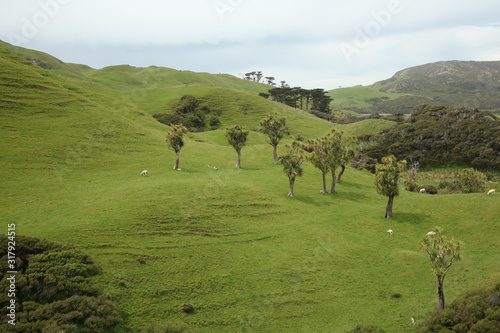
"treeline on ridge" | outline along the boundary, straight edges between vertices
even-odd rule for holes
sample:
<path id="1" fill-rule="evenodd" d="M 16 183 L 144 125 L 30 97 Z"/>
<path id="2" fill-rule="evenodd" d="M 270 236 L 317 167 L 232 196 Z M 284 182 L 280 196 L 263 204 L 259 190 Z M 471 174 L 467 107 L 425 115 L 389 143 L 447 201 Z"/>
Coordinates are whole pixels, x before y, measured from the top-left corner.
<path id="1" fill-rule="evenodd" d="M 330 113 L 330 104 L 333 99 L 329 96 L 325 95 L 328 93 L 323 89 L 306 89 L 298 87 L 290 87 L 286 85 L 270 89 L 267 94 L 263 93 L 259 94 L 261 97 L 270 98 L 274 101 L 287 105 L 294 108 L 298 108 L 306 111 L 313 110 L 324 113 Z"/>
<path id="2" fill-rule="evenodd" d="M 408 119 L 399 123 L 391 128 L 374 135 L 364 135 L 357 137 L 360 144 L 361 152 L 370 158 L 378 160 L 387 155 L 394 155 L 399 159 L 418 161 L 422 165 L 441 166 L 445 165 L 452 166 L 470 166 L 483 170 L 500 170 L 500 120 L 493 114 L 473 108 L 450 107 L 429 105 L 425 104 L 416 107 Z"/>

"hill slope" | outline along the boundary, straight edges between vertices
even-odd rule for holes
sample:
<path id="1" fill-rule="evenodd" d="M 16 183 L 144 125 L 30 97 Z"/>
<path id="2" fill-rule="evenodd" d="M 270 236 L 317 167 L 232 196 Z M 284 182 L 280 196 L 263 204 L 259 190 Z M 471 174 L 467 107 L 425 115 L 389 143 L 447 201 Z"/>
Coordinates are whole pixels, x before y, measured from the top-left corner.
<path id="1" fill-rule="evenodd" d="M 413 67 L 399 71 L 390 79 L 378 82 L 369 87 L 357 87 L 337 89 L 330 91 L 330 95 L 337 100 L 333 103 L 337 108 L 356 111 L 360 113 L 410 113 L 415 106 L 421 104 L 430 104 L 463 107 L 475 107 L 485 111 L 500 112 L 500 61 L 481 62 L 471 61 L 445 61 Z"/>
<path id="2" fill-rule="evenodd" d="M 464 260 L 451 268 L 445 283 L 446 298 L 450 300 L 470 287 L 493 283 L 500 278 L 498 207 L 498 196 L 475 195 L 431 196 L 405 192 L 395 201 L 393 221 L 382 219 L 387 198 L 375 194 L 372 175 L 348 169 L 337 189 L 338 195 L 320 195 L 321 173 L 305 162 L 305 175 L 296 180 L 294 199 L 288 198 L 288 182 L 279 165 L 273 165 L 272 148 L 261 134 L 252 130 L 247 146 L 242 151 L 242 170 L 235 169 L 236 153 L 225 141 L 223 130 L 190 134 L 181 153 L 181 172 L 171 170 L 176 154 L 166 149 L 165 132 L 169 128 L 155 121 L 150 115 L 186 93 L 192 93 L 224 108 L 223 116 L 225 124 L 240 122 L 253 130 L 267 111 L 275 111 L 287 117 L 293 131 L 303 130 L 309 138 L 324 133 L 332 124 L 243 92 L 208 86 L 186 87 L 172 89 L 150 88 L 127 91 L 109 88 L 89 81 L 69 81 L 0 49 L 0 190 L 1 224 L 16 223 L 16 233 L 72 244 L 91 255 L 105 273 L 96 281 L 115 301 L 125 322 L 118 332 L 137 332 L 151 324 L 179 323 L 197 332 L 343 332 L 358 323 L 371 323 L 390 331 L 413 332 L 409 317 L 419 320 L 436 307 L 435 286 L 426 254 L 419 250 L 420 238 L 435 225 L 443 226 L 446 233 L 464 241 Z M 183 303 L 194 304 L 195 311 L 189 315 L 180 311 Z M 144 168 L 150 172 L 148 178 L 138 175 Z M 396 232 L 392 238 L 385 231 L 390 228 Z"/>

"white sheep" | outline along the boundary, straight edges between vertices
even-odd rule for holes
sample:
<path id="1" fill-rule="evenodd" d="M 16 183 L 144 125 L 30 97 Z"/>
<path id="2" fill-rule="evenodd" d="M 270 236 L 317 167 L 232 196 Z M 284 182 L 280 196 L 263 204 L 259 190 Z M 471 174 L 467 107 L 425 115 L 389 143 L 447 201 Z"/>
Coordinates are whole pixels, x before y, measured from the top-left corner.
<path id="1" fill-rule="evenodd" d="M 414 327 L 415 325 L 416 327 L 416 325 L 415 321 L 413 317 L 411 317 L 411 321 Z"/>
<path id="2" fill-rule="evenodd" d="M 143 176 L 148 176 L 148 171 L 147 170 L 143 170 L 140 175 Z"/>
<path id="3" fill-rule="evenodd" d="M 393 236 L 393 230 L 390 229 L 386 232 L 391 236 Z"/>
<path id="4" fill-rule="evenodd" d="M 426 193 L 426 192 L 425 188 L 423 188 L 418 192 L 421 193 Z"/>
<path id="5" fill-rule="evenodd" d="M 428 232 L 427 235 L 429 237 L 437 235 L 436 234 L 436 232 L 432 231 Z"/>
<path id="6" fill-rule="evenodd" d="M 487 194 L 490 195 L 496 194 L 495 193 L 495 189 L 490 189 L 492 190 L 489 190 Z"/>

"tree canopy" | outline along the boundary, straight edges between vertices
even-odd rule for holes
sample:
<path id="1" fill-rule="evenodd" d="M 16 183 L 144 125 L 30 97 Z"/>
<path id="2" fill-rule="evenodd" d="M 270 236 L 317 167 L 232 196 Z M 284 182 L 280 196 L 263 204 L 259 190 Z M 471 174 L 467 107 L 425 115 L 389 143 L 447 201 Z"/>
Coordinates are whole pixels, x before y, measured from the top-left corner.
<path id="1" fill-rule="evenodd" d="M 393 199 L 399 195 L 399 178 L 401 173 L 405 171 L 406 165 L 406 161 L 400 161 L 398 162 L 395 156 L 392 155 L 382 158 L 382 164 L 377 164 L 376 167 L 375 177 L 374 179 L 377 193 L 388 197 L 389 201 L 386 208 L 385 218 L 393 218 L 392 210 L 393 204 Z"/>
<path id="2" fill-rule="evenodd" d="M 286 118 L 277 116 L 279 114 L 267 114 L 265 118 L 260 121 L 260 131 L 266 135 L 269 139 L 269 143 L 274 149 L 274 163 L 278 165 L 277 147 L 279 143 L 284 136 L 288 131 L 286 125 Z"/>
<path id="3" fill-rule="evenodd" d="M 408 120 L 383 131 L 379 135 L 365 136 L 361 140 L 372 142 L 362 151 L 372 158 L 379 159 L 383 156 L 391 154 L 400 159 L 420 161 L 421 165 L 440 165 L 445 164 L 459 166 L 467 165 L 479 169 L 500 169 L 500 120 L 491 113 L 472 108 L 461 108 L 427 105 L 422 105 L 415 108 L 413 113 Z"/>
<path id="4" fill-rule="evenodd" d="M 436 278 L 436 282 L 438 291 L 438 310 L 441 311 L 445 309 L 445 301 L 443 287 L 445 275 L 455 261 L 460 260 L 460 241 L 456 241 L 453 237 L 446 239 L 442 234 L 442 230 L 437 226 L 433 231 L 429 232 L 424 238 L 422 242 L 422 247 L 428 254 L 431 261 L 432 271 Z"/>
<path id="5" fill-rule="evenodd" d="M 234 125 L 234 126 L 226 128 L 226 134 L 225 134 L 229 144 L 237 151 L 238 157 L 236 168 L 241 169 L 241 150 L 246 144 L 249 132 L 249 131 L 239 125 Z"/>

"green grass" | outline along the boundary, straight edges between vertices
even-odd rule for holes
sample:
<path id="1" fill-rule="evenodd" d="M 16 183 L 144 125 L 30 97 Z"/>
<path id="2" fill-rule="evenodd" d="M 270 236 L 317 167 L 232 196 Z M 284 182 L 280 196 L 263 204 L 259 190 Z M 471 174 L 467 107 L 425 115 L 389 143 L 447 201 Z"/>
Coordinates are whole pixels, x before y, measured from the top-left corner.
<path id="1" fill-rule="evenodd" d="M 97 281 L 115 301 L 125 322 L 118 332 L 136 331 L 153 323 L 181 322 L 197 332 L 344 332 L 359 323 L 375 324 L 390 332 L 412 332 L 409 317 L 420 320 L 437 307 L 437 296 L 428 258 L 419 248 L 420 239 L 436 225 L 464 242 L 463 261 L 453 265 L 445 281 L 445 294 L 449 302 L 467 289 L 500 281 L 499 197 L 484 194 L 431 196 L 404 192 L 395 201 L 393 221 L 383 219 L 387 198 L 376 195 L 371 174 L 348 169 L 337 189 L 338 195 L 320 195 L 321 173 L 306 162 L 304 176 L 296 180 L 295 198 L 288 198 L 288 181 L 280 167 L 273 164 L 272 148 L 255 129 L 266 112 L 274 111 L 286 116 L 293 132 L 301 131 L 311 138 L 326 132 L 331 124 L 304 113 L 239 91 L 207 86 L 134 90 L 129 92 L 103 87 L 91 82 L 67 81 L 0 50 L 0 130 L 1 224 L 16 223 L 17 233 L 72 244 L 91 255 L 105 272 Z M 239 123 L 252 130 L 248 145 L 242 152 L 242 170 L 235 169 L 236 153 L 225 141 L 223 129 L 189 135 L 181 152 L 180 172 L 172 170 L 175 154 L 166 148 L 165 135 L 168 128 L 150 117 L 187 92 L 224 108 L 222 119 L 224 126 Z M 365 123 L 366 127 L 345 127 L 346 132 L 359 133 L 376 125 Z M 179 310 L 186 301 L 194 305 L 195 313 L 185 314 Z M 149 177 L 138 176 L 143 169 L 149 170 Z M 219 170 L 209 169 L 205 164 L 216 165 Z M 386 232 L 388 228 L 395 230 L 392 238 Z"/>
<path id="2" fill-rule="evenodd" d="M 409 94 L 405 94 L 385 93 L 379 91 L 380 87 L 378 86 L 354 86 L 356 87 L 342 88 L 336 89 L 329 91 L 328 95 L 334 99 L 331 105 L 338 109 L 343 110 L 343 108 L 366 108 L 374 105 L 369 100 L 374 98 L 381 99 L 381 98 L 390 100 L 395 99 L 402 96 L 406 96 Z"/>

